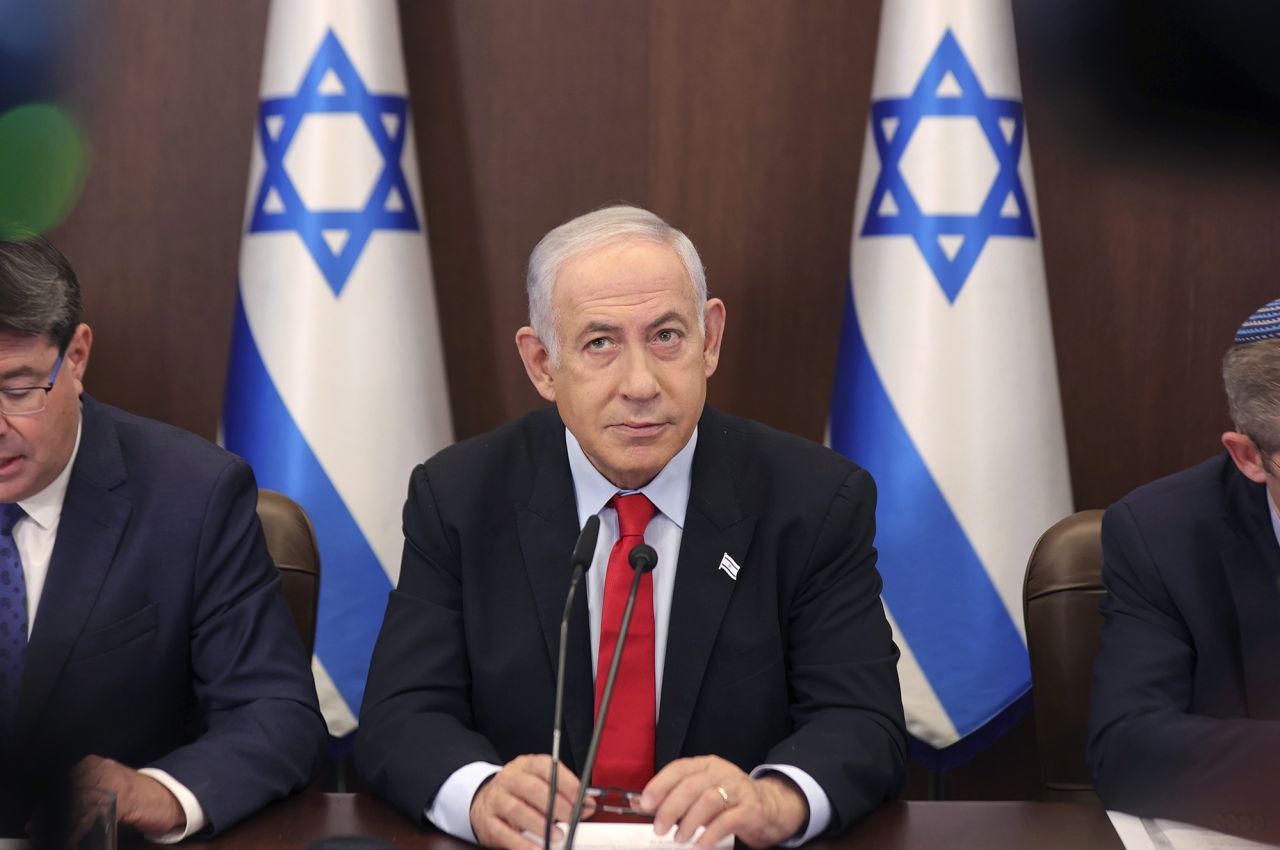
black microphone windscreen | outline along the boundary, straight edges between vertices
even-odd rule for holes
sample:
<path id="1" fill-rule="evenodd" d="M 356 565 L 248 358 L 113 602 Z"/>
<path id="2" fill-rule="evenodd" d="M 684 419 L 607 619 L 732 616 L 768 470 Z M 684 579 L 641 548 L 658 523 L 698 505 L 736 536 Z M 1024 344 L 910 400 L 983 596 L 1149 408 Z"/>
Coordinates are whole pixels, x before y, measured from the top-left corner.
<path id="1" fill-rule="evenodd" d="M 629 563 L 633 570 L 642 573 L 651 571 L 656 567 L 658 559 L 656 551 L 648 544 L 640 543 L 632 549 L 628 557 Z"/>
<path id="2" fill-rule="evenodd" d="M 588 569 L 593 559 L 601 523 L 597 515 L 588 516 L 572 553 L 571 566 L 580 566 L 584 571 Z"/>

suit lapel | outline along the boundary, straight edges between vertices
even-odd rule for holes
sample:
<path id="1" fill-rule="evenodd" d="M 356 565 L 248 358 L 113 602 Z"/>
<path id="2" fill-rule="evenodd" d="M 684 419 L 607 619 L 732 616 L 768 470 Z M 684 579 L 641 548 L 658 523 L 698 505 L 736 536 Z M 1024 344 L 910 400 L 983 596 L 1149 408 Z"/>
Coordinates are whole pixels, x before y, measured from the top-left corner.
<path id="1" fill-rule="evenodd" d="M 1271 522 L 1264 488 L 1250 482 L 1230 466 L 1224 504 L 1224 516 L 1235 533 L 1224 542 L 1221 557 L 1237 613 L 1248 715 L 1257 718 L 1280 718 L 1280 669 L 1275 661 L 1280 655 L 1280 551 Z"/>
<path id="2" fill-rule="evenodd" d="M 81 440 L 66 493 L 45 585 L 40 599 L 27 652 L 19 714 L 19 729 L 29 729 L 36 721 L 89 617 L 110 567 L 130 511 L 130 500 L 112 490 L 127 479 L 125 468 L 113 422 L 88 395 L 83 397 Z"/>
<path id="3" fill-rule="evenodd" d="M 541 462 L 536 470 L 528 504 L 516 508 L 520 544 L 547 650 L 549 667 L 554 673 L 558 659 L 561 623 L 570 574 L 569 558 L 579 530 L 573 484 L 569 469 L 563 430 L 557 419 L 556 427 L 546 429 L 538 453 Z M 566 677 L 563 727 L 569 752 L 561 754 L 561 760 L 574 769 L 584 761 L 592 730 L 594 709 L 586 587 L 585 579 L 578 587 L 570 620 L 566 664 Z"/>
<path id="4" fill-rule="evenodd" d="M 692 467 L 690 500 L 682 537 L 668 631 L 659 716 L 656 734 L 656 758 L 659 768 L 680 755 L 707 665 L 736 582 L 718 567 L 725 552 L 731 555 L 746 570 L 751 568 L 746 559 L 756 518 L 743 516 L 734 486 L 727 434 L 709 409 L 700 424 L 698 442 Z"/>

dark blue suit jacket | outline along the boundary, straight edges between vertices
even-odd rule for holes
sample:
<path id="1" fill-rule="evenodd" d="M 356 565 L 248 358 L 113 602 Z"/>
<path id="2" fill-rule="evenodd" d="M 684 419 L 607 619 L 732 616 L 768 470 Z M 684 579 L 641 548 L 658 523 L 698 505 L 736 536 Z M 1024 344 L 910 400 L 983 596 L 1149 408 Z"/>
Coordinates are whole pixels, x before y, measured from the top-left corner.
<path id="1" fill-rule="evenodd" d="M 1102 528 L 1107 595 L 1101 608 L 1106 620 L 1095 670 L 1088 756 L 1099 795 L 1108 806 L 1141 815 L 1171 817 L 1227 831 L 1273 838 L 1280 836 L 1280 550 L 1271 523 L 1265 487 L 1245 479 L 1226 453 L 1198 466 L 1140 488 L 1106 511 Z"/>
<path id="2" fill-rule="evenodd" d="M 33 789 L 88 753 L 112 758 L 130 766 L 161 768 L 189 788 L 200 802 L 213 832 L 220 831 L 269 802 L 307 783 L 321 751 L 325 733 L 304 648 L 287 611 L 256 514 L 256 490 L 251 470 L 242 460 L 186 432 L 114 409 L 84 396 L 82 438 L 68 486 L 50 566 L 29 642 L 17 720 L 16 763 L 24 767 L 25 781 L 0 795 L 0 835 L 21 833 Z"/>
<path id="3" fill-rule="evenodd" d="M 748 770 L 765 762 L 797 765 L 826 791 L 834 810 L 830 830 L 838 832 L 899 791 L 905 776 L 905 732 L 896 667 L 898 657 L 879 597 L 881 586 L 873 549 L 875 492 L 870 476 L 851 462 L 805 440 L 707 409 L 701 419 L 674 590 L 656 737 L 657 767 L 681 757 L 715 753 Z M 555 673 L 570 554 L 579 530 L 563 425 L 555 409 L 545 409 L 443 451 L 413 472 L 404 517 L 406 544 L 398 587 L 391 595 L 369 673 L 356 748 L 357 765 L 369 787 L 417 820 L 451 772 L 474 760 L 504 763 L 518 755 L 550 751 Z M 562 759 L 576 773 L 583 762 L 594 722 L 593 684 L 585 594 L 579 591 L 572 614 L 567 658 Z M 726 552 L 741 565 L 736 581 L 717 568 Z"/>

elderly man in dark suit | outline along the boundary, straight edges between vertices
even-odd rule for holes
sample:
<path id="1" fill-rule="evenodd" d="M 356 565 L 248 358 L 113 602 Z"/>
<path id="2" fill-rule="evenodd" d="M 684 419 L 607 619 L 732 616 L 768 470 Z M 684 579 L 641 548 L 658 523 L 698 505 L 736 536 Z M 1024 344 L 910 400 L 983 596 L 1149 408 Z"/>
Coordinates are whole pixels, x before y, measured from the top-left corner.
<path id="1" fill-rule="evenodd" d="M 443 451 L 413 472 L 404 519 L 407 543 L 398 587 L 392 593 L 372 664 L 357 743 L 357 765 L 372 788 L 413 816 L 486 846 L 520 848 L 541 843 L 550 761 L 550 745 L 559 623 L 569 580 L 568 555 L 588 516 L 603 523 L 585 590 L 572 612 L 567 657 L 563 762 L 556 815 L 565 820 L 584 760 L 631 575 L 625 556 L 642 539 L 658 551 L 658 567 L 643 579 L 592 784 L 635 789 L 634 805 L 653 814 L 658 832 L 678 824 L 677 839 L 687 840 L 703 825 L 703 847 L 731 833 L 754 847 L 794 843 L 844 828 L 896 793 L 905 777 L 905 731 L 896 672 L 897 653 L 880 601 L 874 549 L 874 487 L 867 472 L 820 446 L 705 407 L 706 381 L 716 369 L 726 320 L 723 302 L 707 298 L 704 270 L 689 239 L 646 210 L 618 205 L 587 214 L 552 230 L 532 252 L 528 280 L 531 324 L 515 340 L 531 383 L 554 406 Z"/>
<path id="2" fill-rule="evenodd" d="M 68 788 L 81 806 L 113 791 L 121 824 L 166 842 L 219 831 L 309 780 L 325 734 L 305 651 L 288 614 L 255 512 L 256 494 L 252 473 L 242 461 L 193 435 L 98 403 L 82 392 L 93 336 L 81 319 L 80 285 L 65 258 L 44 239 L 33 237 L 0 242 L 0 836 L 21 834 L 41 788 Z"/>
<path id="3" fill-rule="evenodd" d="M 1233 430 L 1222 434 L 1225 454 L 1136 490 L 1108 510 L 1103 521 L 1105 624 L 1095 668 L 1088 756 L 1100 797 L 1110 807 L 1145 816 L 1167 817 L 1272 840 L 1280 839 L 1280 817 L 1276 813 L 1280 777 L 1280 466 L 1280 300 L 1259 309 L 1240 329 L 1222 364 Z"/>

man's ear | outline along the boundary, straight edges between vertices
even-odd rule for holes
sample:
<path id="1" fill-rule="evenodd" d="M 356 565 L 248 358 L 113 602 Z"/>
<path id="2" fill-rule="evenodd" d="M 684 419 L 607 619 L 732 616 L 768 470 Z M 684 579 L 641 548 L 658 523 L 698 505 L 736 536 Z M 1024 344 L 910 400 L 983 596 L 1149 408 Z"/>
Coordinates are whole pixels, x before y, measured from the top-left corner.
<path id="1" fill-rule="evenodd" d="M 1222 434 L 1221 440 L 1240 472 L 1250 480 L 1256 483 L 1265 483 L 1266 477 L 1266 469 L 1259 448 L 1249 436 L 1239 432 L 1229 431 Z"/>
<path id="2" fill-rule="evenodd" d="M 77 394 L 83 393 L 83 381 L 87 368 L 91 352 L 93 337 L 90 327 L 84 323 L 80 323 L 76 328 L 71 339 L 64 352 L 64 363 L 62 369 L 67 370 L 76 383 Z"/>
<path id="3" fill-rule="evenodd" d="M 530 326 L 519 328 L 515 337 L 515 342 L 528 376 L 535 389 L 546 400 L 554 403 L 556 399 L 553 376 L 551 370 L 550 352 Z"/>
<path id="4" fill-rule="evenodd" d="M 714 374 L 718 365 L 719 356 L 725 327 L 726 311 L 724 304 L 719 298 L 708 299 L 704 312 L 704 336 L 703 343 L 704 375 L 707 379 Z"/>

